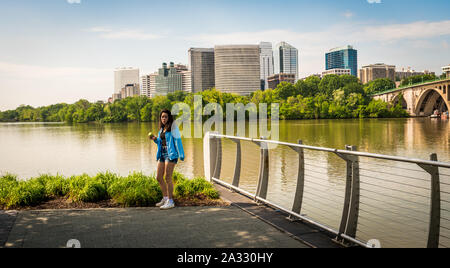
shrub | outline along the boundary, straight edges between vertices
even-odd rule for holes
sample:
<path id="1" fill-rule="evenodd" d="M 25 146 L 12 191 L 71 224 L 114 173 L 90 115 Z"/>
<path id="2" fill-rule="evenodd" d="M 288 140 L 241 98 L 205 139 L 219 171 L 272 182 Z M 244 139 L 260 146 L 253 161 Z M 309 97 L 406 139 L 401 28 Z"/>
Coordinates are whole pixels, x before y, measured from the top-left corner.
<path id="1" fill-rule="evenodd" d="M 107 191 L 108 190 L 110 186 L 120 179 L 120 177 L 116 174 L 112 173 L 108 171 L 109 172 L 104 173 L 100 173 L 94 178 L 102 182 L 102 183 L 105 187 Z"/>
<path id="2" fill-rule="evenodd" d="M 77 202 L 96 202 L 108 199 L 106 188 L 100 179 L 96 178 L 92 178 L 85 174 L 85 175 L 71 177 L 69 180 L 69 190 L 68 194 L 70 200 Z"/>
<path id="3" fill-rule="evenodd" d="M 47 175 L 41 175 L 35 179 L 39 182 L 44 186 L 45 190 L 46 197 L 50 198 L 54 198 L 67 195 L 69 191 L 69 181 L 64 177 L 60 175 L 52 176 L 53 175 L 49 175 L 45 174 Z"/>
<path id="4" fill-rule="evenodd" d="M 17 207 L 30 206 L 38 204 L 46 199 L 45 191 L 45 187 L 39 180 L 35 179 L 30 179 L 32 180 L 18 182 L 14 187 L 10 188 L 10 191 L 8 192 L 5 200 L 3 206 L 8 209 Z"/>
<path id="5" fill-rule="evenodd" d="M 146 176 L 141 173 L 133 173 L 127 177 L 116 180 L 112 183 L 108 189 L 108 193 L 115 202 L 123 206 L 150 206 L 155 204 L 160 201 L 162 197 L 162 193 L 159 186 L 158 182 L 155 178 Z"/>
<path id="6" fill-rule="evenodd" d="M 219 192 L 215 189 L 211 183 L 207 182 L 205 178 L 196 178 L 192 180 L 184 180 L 178 183 L 175 187 L 175 196 L 182 198 L 193 197 L 200 194 L 204 195 L 209 198 L 214 199 L 219 199 Z"/>

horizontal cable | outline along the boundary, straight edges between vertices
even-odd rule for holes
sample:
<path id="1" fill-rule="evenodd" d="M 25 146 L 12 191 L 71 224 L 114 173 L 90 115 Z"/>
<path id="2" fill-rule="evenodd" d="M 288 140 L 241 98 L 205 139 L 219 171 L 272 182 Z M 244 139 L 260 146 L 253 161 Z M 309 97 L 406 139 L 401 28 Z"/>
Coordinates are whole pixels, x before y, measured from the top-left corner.
<path id="1" fill-rule="evenodd" d="M 417 213 L 419 213 L 426 214 L 430 212 L 426 211 L 420 211 L 413 208 L 400 206 L 396 204 L 392 203 L 377 199 L 365 196 L 361 196 L 361 197 L 366 198 L 373 201 L 376 201 L 389 205 L 403 209 L 416 212 Z"/>
<path id="2" fill-rule="evenodd" d="M 309 210 L 306 206 L 304 210 L 308 211 L 308 209 L 311 213 L 323 218 L 333 221 L 337 221 L 337 219 L 333 219 L 329 217 L 322 215 L 324 214 L 317 213 L 317 212 L 313 210 Z M 318 207 L 308 204 L 308 206 L 313 208 L 317 210 L 322 210 L 324 212 L 329 212 Z M 311 218 L 308 214 L 307 212 L 306 215 L 308 215 L 309 218 Z M 302 214 L 306 213 L 302 211 Z M 326 215 L 328 215 L 327 213 Z"/>
<path id="3" fill-rule="evenodd" d="M 363 204 L 368 207 L 377 209 L 384 210 L 391 213 L 404 217 L 414 220 L 415 220 L 421 223 L 428 224 L 428 222 L 426 222 L 421 219 L 416 218 L 408 215 L 401 214 L 401 213 L 386 209 L 371 205 L 361 202 L 359 203 Z"/>
<path id="4" fill-rule="evenodd" d="M 443 226 L 440 226 L 441 228 L 446 230 L 450 231 L 450 229 Z"/>
<path id="5" fill-rule="evenodd" d="M 336 197 L 340 199 L 335 199 L 329 200 L 335 202 L 339 202 L 343 203 L 344 201 L 344 197 L 340 196 L 337 195 L 331 192 L 327 192 L 327 195 L 325 196 L 331 197 L 329 198 Z M 323 191 L 325 190 L 315 188 L 315 187 L 308 186 L 307 188 L 306 186 L 304 191 L 306 192 L 306 190 L 314 190 L 319 193 L 323 194 Z M 324 196 L 322 195 L 318 196 L 320 197 Z"/>
<path id="6" fill-rule="evenodd" d="M 330 183 L 331 182 L 327 179 L 322 178 L 314 176 L 305 172 L 305 179 L 309 178 L 313 178 L 318 180 Z M 321 175 L 326 175 L 328 179 L 328 175 L 327 174 L 323 174 Z M 308 171 L 315 172 L 310 170 L 305 170 L 306 171 Z M 339 186 L 339 184 L 335 184 L 337 185 L 333 185 L 335 186 Z M 315 173 L 317 173 L 316 171 Z"/>
<path id="7" fill-rule="evenodd" d="M 310 198 L 304 198 L 303 208 L 308 208 L 306 207 L 310 206 L 314 208 L 318 209 L 322 211 L 327 212 L 327 215 L 331 214 L 335 214 L 338 215 L 337 211 L 336 211 L 337 209 L 332 210 L 332 208 L 327 208 L 329 207 L 323 208 L 324 207 L 320 208 L 318 207 L 310 204 L 309 201 L 313 202 L 314 204 L 318 203 L 326 206 L 329 204 L 325 204 L 321 202 L 314 200 Z"/>
<path id="8" fill-rule="evenodd" d="M 316 200 L 314 200 L 310 198 L 305 198 L 307 199 L 321 204 L 326 206 L 331 209 L 342 210 L 342 208 L 336 207 L 330 207 L 332 206 L 328 203 L 326 203 Z M 306 193 L 314 196 L 319 197 L 326 200 L 333 202 L 336 202 L 333 200 L 327 199 L 315 194 L 308 192 L 304 192 Z M 330 210 L 328 211 L 330 212 L 334 212 L 336 211 Z"/>
<path id="9" fill-rule="evenodd" d="M 425 196 L 418 194 L 410 192 L 408 192 L 400 190 L 390 188 L 373 184 L 361 181 L 361 184 L 371 185 L 372 186 L 381 188 L 386 190 L 399 192 L 412 195 L 419 197 L 425 198 L 426 199 L 430 199 L 430 197 Z"/>
<path id="10" fill-rule="evenodd" d="M 361 188 L 361 190 L 371 193 L 395 199 L 410 203 L 414 204 L 428 207 L 428 205 L 426 204 L 421 203 L 404 199 L 398 197 L 387 195 L 377 192 L 372 191 L 367 189 Z"/>
<path id="11" fill-rule="evenodd" d="M 370 162 L 364 161 L 358 161 L 361 163 L 367 164 L 375 166 L 379 166 L 389 168 L 393 168 L 397 169 L 413 171 L 418 172 L 424 173 L 428 174 L 428 172 L 424 171 L 424 170 L 408 168 L 400 167 L 390 166 L 377 163 L 375 164 Z"/>
<path id="12" fill-rule="evenodd" d="M 324 173 L 316 171 L 310 169 L 306 169 L 305 167 L 305 171 L 312 172 L 316 174 L 321 175 L 328 177 L 328 174 L 326 173 Z"/>
<path id="13" fill-rule="evenodd" d="M 403 229 L 399 229 L 402 227 L 400 226 L 394 225 L 396 226 L 388 226 L 389 229 L 396 231 L 398 231 L 399 234 L 404 234 L 405 232 L 405 230 Z M 363 217 L 359 217 L 363 220 L 364 220 L 377 223 L 378 224 L 380 224 L 384 226 L 386 225 L 386 222 L 377 221 L 377 220 L 370 219 Z M 416 235 L 415 236 L 410 233 L 407 233 L 408 237 L 411 237 L 419 239 L 423 239 L 423 237 L 416 233 Z M 423 233 L 423 231 L 419 231 L 422 233 Z M 358 224 L 359 226 L 359 222 L 358 220 Z"/>
<path id="14" fill-rule="evenodd" d="M 440 209 L 443 211 L 450 212 L 450 210 L 449 210 L 442 208 Z"/>
<path id="15" fill-rule="evenodd" d="M 304 191 L 304 192 L 315 196 L 321 198 L 335 203 L 338 202 L 342 202 L 343 204 L 343 200 L 340 200 L 330 199 L 320 195 L 317 195 L 317 194 L 306 191 Z M 307 189 L 310 190 L 310 188 L 316 190 L 317 192 L 321 192 L 316 189 L 312 187 L 311 187 Z"/>
<path id="16" fill-rule="evenodd" d="M 405 222 L 401 222 L 393 219 L 391 218 L 388 219 L 388 220 L 393 222 L 398 223 L 402 225 L 407 226 L 414 229 L 418 231 L 424 232 L 428 232 L 427 231 L 426 229 L 422 229 L 418 227 L 407 224 Z M 362 211 L 366 213 L 370 214 L 379 218 L 381 218 L 381 216 L 370 212 L 362 209 L 359 209 Z"/>
<path id="17" fill-rule="evenodd" d="M 390 180 L 384 179 L 373 177 L 368 175 L 360 174 L 361 175 L 368 178 L 375 179 L 380 181 L 384 181 L 393 183 L 402 185 L 412 187 L 418 188 L 426 190 L 428 190 L 429 192 L 430 188 L 426 188 L 421 186 L 412 185 L 399 182 Z"/>
<path id="18" fill-rule="evenodd" d="M 389 173 L 387 172 L 380 171 L 376 171 L 368 169 L 362 168 L 360 166 L 360 170 L 361 170 L 365 171 L 380 174 L 384 174 L 399 177 L 410 179 L 423 181 L 424 182 L 428 182 L 428 180 L 418 178 L 409 176 L 402 175 Z"/>
<path id="19" fill-rule="evenodd" d="M 335 188 L 331 185 L 330 187 L 330 185 L 326 185 L 315 182 L 308 180 L 309 181 L 305 181 L 305 188 L 307 184 L 309 184 L 318 185 L 326 188 L 328 189 L 332 188 L 333 189 Z M 336 196 L 341 198 L 344 196 L 340 196 L 338 195 Z"/>
<path id="20" fill-rule="evenodd" d="M 329 168 L 327 167 L 319 166 L 311 164 L 305 161 L 305 166 L 311 166 L 319 168 L 328 170 Z M 316 162 L 317 164 L 317 161 L 311 160 L 310 161 Z"/>

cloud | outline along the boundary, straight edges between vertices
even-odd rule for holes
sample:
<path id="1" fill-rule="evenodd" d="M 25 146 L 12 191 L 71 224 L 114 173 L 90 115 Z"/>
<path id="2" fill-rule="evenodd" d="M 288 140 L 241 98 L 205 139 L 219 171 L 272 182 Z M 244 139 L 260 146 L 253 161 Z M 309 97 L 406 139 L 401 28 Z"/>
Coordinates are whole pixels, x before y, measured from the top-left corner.
<path id="1" fill-rule="evenodd" d="M 25 75 L 27 78 L 34 79 L 64 78 L 83 76 L 93 76 L 106 74 L 108 73 L 112 73 L 111 69 L 84 68 L 66 67 L 50 67 L 33 65 L 17 64 L 5 62 L 0 62 L 0 72 L 2 76 L 15 77 L 20 77 Z"/>
<path id="2" fill-rule="evenodd" d="M 368 0 L 366 1 L 370 4 L 379 4 L 383 2 L 380 0 Z"/>
<path id="3" fill-rule="evenodd" d="M 144 32 L 140 30 L 121 30 L 117 31 L 106 27 L 94 27 L 90 29 L 87 30 L 90 32 L 97 33 L 101 34 L 99 36 L 104 39 L 113 39 L 117 40 L 121 39 L 126 40 L 137 40 L 141 41 L 150 40 L 160 39 L 164 36 Z"/>
<path id="4" fill-rule="evenodd" d="M 282 29 L 275 29 L 258 32 L 236 32 L 220 34 L 200 34 L 186 38 L 193 42 L 199 42 L 203 44 L 232 44 L 255 43 L 265 40 L 275 42 L 279 42 L 283 40 L 303 44 L 311 44 L 315 46 L 330 43 L 349 43 L 385 42 L 390 43 L 406 39 L 413 40 L 419 40 L 450 35 L 450 20 L 434 22 L 420 21 L 407 24 L 396 24 L 377 26 L 373 26 L 353 24 L 344 27 L 341 25 L 333 26 L 322 31 L 312 32 L 298 32 Z"/>
<path id="5" fill-rule="evenodd" d="M 403 58 L 407 51 L 421 50 L 432 47 L 433 49 L 445 47 L 448 43 L 435 43 L 430 39 L 445 37 L 450 37 L 450 20 L 432 22 L 421 21 L 405 24 L 375 25 L 352 23 L 331 26 L 320 31 L 312 32 L 301 32 L 284 29 L 274 29 L 257 32 L 234 32 L 219 34 L 202 34 L 186 37 L 191 46 L 200 46 L 211 47 L 215 45 L 238 44 L 257 44 L 262 41 L 272 42 L 273 45 L 285 41 L 298 48 L 301 60 L 301 76 L 324 70 L 324 54 L 332 48 L 347 45 L 353 45 L 360 53 L 360 63 L 367 64 L 380 61 L 389 61 L 395 65 L 402 61 L 414 65 L 411 58 L 407 59 Z M 377 51 L 376 55 L 369 51 Z"/>
<path id="6" fill-rule="evenodd" d="M 67 3 L 72 4 L 81 4 L 81 0 L 67 0 Z"/>

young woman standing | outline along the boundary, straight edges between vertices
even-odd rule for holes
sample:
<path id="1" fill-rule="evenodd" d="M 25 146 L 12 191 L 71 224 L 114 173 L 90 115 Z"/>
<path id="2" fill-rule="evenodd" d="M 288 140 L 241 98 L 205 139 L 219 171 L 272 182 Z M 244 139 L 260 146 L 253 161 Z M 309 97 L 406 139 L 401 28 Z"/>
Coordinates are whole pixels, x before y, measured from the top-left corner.
<path id="1" fill-rule="evenodd" d="M 158 166 L 157 167 L 157 179 L 160 185 L 163 195 L 163 199 L 156 206 L 162 209 L 170 209 L 176 207 L 173 198 L 174 185 L 173 180 L 173 172 L 178 160 L 184 161 L 185 157 L 179 129 L 174 123 L 173 116 L 169 110 L 164 110 L 160 112 L 159 121 L 159 129 L 158 137 L 151 135 L 150 139 L 154 141 L 158 146 L 157 155 Z M 165 180 L 163 179 L 165 174 Z"/>

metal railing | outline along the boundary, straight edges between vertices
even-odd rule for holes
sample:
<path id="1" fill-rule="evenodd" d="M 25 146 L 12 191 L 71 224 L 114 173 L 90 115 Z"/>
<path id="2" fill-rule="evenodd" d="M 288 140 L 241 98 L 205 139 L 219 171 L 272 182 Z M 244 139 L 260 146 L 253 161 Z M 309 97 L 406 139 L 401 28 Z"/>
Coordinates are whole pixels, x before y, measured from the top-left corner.
<path id="1" fill-rule="evenodd" d="M 360 215 L 363 211 L 373 215 L 377 213 L 360 209 L 361 204 L 361 176 L 385 182 L 395 183 L 405 187 L 420 187 L 429 192 L 427 197 L 408 190 L 394 190 L 402 193 L 415 195 L 429 199 L 429 216 L 428 220 L 418 219 L 427 225 L 427 248 L 446 247 L 440 243 L 440 237 L 449 238 L 440 233 L 441 228 L 449 229 L 441 225 L 441 219 L 449 220 L 450 216 L 441 218 L 441 210 L 448 214 L 450 210 L 441 207 L 441 202 L 450 202 L 441 199 L 441 193 L 450 195 L 450 192 L 441 191 L 440 169 L 450 169 L 450 163 L 438 161 L 436 154 L 431 154 L 430 160 L 416 159 L 394 156 L 359 152 L 355 146 L 348 146 L 343 150 L 303 145 L 301 140 L 296 144 L 262 139 L 255 139 L 223 135 L 211 131 L 205 135 L 204 140 L 205 177 L 210 181 L 220 184 L 264 204 L 268 205 L 286 213 L 293 217 L 316 226 L 336 236 L 336 241 L 345 244 L 354 244 L 365 247 L 373 247 L 366 242 L 357 239 Z M 336 155 L 346 163 L 345 193 L 343 199 L 343 206 L 339 228 L 333 228 L 301 214 L 304 202 L 305 188 L 306 170 L 305 154 L 306 150 L 323 152 Z M 288 209 L 267 200 L 269 181 L 269 144 L 289 147 L 298 154 L 298 174 L 294 200 L 292 209 Z M 364 172 L 386 173 L 385 170 L 373 170 L 359 167 L 367 162 L 361 162 L 361 158 L 366 158 L 405 163 L 417 165 L 419 169 L 414 171 L 427 175 L 430 179 L 425 181 L 431 188 L 413 185 L 396 180 L 390 180 L 368 175 Z M 242 141 L 252 142 L 260 147 L 260 163 L 259 176 L 255 195 L 249 192 L 239 188 L 242 162 L 242 152 L 241 145 Z M 231 184 L 225 182 L 220 179 L 222 166 L 222 139 L 228 139 L 236 143 L 236 160 L 234 174 Z M 403 199 L 399 196 L 391 196 L 384 193 L 379 194 L 384 197 L 397 198 L 406 204 L 416 201 Z M 382 202 L 387 202 L 382 198 L 376 199 L 371 195 L 370 199 Z M 319 193 L 314 201 L 320 202 L 322 197 Z M 406 205 L 397 207 L 414 210 Z M 377 184 L 372 184 L 366 183 L 375 187 L 384 187 Z M 441 176 L 450 176 L 450 173 Z M 403 176 L 401 173 L 396 176 Z M 420 181 L 424 183 L 425 179 Z M 415 179 L 407 177 L 411 180 Z"/>

